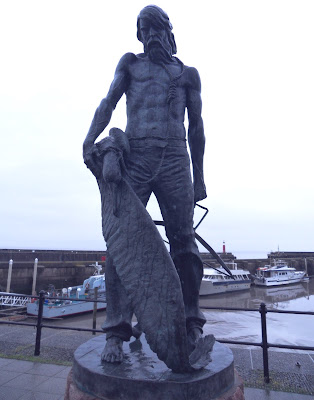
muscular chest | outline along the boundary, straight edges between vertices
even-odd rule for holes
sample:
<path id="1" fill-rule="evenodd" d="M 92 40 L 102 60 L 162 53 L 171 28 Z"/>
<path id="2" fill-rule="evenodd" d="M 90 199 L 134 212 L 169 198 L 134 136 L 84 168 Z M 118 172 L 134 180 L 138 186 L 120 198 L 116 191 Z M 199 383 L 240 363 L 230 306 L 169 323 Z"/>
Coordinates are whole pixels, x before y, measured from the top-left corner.
<path id="1" fill-rule="evenodd" d="M 149 97 L 157 99 L 166 99 L 169 91 L 170 84 L 173 79 L 181 74 L 181 65 L 169 65 L 166 69 L 161 66 L 145 60 L 140 60 L 132 66 L 129 71 L 130 77 L 129 88 L 128 86 L 127 96 L 134 99 L 139 98 L 145 99 Z M 182 83 L 179 78 L 176 85 L 181 92 L 181 98 L 184 90 Z"/>

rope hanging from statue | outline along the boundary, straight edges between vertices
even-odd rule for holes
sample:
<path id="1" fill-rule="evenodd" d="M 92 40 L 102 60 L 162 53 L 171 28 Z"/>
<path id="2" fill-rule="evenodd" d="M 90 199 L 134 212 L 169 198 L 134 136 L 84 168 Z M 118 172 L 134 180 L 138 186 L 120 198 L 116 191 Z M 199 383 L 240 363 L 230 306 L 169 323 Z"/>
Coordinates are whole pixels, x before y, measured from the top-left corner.
<path id="1" fill-rule="evenodd" d="M 227 273 L 218 270 L 214 267 L 213 266 L 206 263 L 203 263 L 206 265 L 225 275 L 226 275 L 232 279 L 235 280 L 235 278 L 232 274 L 230 270 L 226 265 L 224 261 L 221 258 L 215 251 L 201 236 L 196 233 L 196 230 L 202 222 L 207 215 L 209 210 L 207 208 L 196 203 L 195 205 L 202 209 L 206 211 L 205 212 L 203 216 L 194 228 L 195 236 L 196 240 L 200 242 L 209 252 L 213 257 L 221 266 Z M 165 226 L 164 221 L 160 221 L 154 220 L 155 225 L 158 226 Z M 164 242 L 168 243 L 169 244 L 168 242 L 164 240 Z"/>

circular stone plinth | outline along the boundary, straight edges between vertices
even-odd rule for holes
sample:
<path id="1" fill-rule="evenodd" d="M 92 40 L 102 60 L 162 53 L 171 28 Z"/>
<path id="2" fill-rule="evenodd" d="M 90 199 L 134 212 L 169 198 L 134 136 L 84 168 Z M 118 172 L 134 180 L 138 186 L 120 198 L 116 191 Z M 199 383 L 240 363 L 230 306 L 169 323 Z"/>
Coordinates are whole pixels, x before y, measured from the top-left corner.
<path id="1" fill-rule="evenodd" d="M 73 379 L 78 389 L 99 399 L 112 400 L 148 400 L 172 400 L 183 399 L 204 400 L 214 399 L 234 386 L 234 374 L 233 355 L 230 349 L 220 343 L 216 342 L 211 353 L 212 362 L 205 368 L 197 372 L 181 374 L 173 373 L 149 348 L 144 335 L 138 340 L 124 344 L 125 360 L 120 364 L 101 363 L 101 354 L 106 342 L 105 334 L 94 338 L 83 344 L 75 351 L 73 367 Z"/>

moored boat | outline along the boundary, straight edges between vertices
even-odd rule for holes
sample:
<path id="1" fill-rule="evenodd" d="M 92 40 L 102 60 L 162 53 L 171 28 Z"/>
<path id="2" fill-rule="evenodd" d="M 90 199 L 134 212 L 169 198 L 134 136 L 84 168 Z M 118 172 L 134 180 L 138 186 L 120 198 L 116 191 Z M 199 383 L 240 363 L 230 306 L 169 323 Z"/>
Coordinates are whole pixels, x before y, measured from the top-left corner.
<path id="1" fill-rule="evenodd" d="M 237 269 L 237 264 L 233 262 L 233 263 L 226 263 L 227 266 L 229 264 L 230 270 L 234 278 L 233 279 L 225 273 L 224 269 L 220 267 L 216 268 L 204 267 L 204 272 L 201 284 L 200 291 L 200 296 L 216 294 L 237 291 L 250 289 L 251 284 L 251 280 L 249 276 L 249 271 L 240 269 Z"/>
<path id="2" fill-rule="evenodd" d="M 94 302 L 90 301 L 81 301 L 89 299 L 94 300 L 95 298 L 95 290 L 97 287 L 97 299 L 103 302 L 97 302 L 97 310 L 106 309 L 106 295 L 105 274 L 100 274 L 101 266 L 96 263 L 95 265 L 96 273 L 84 281 L 82 285 L 65 288 L 56 290 L 51 284 L 44 302 L 43 311 L 43 318 L 54 318 L 78 314 L 92 311 L 94 308 Z M 39 300 L 33 298 L 32 301 L 27 304 L 27 314 L 32 315 L 38 315 Z"/>
<path id="3" fill-rule="evenodd" d="M 266 265 L 257 269 L 257 273 L 254 277 L 254 281 L 255 285 L 259 286 L 263 286 L 267 287 L 272 286 L 286 285 L 300 282 L 304 279 L 306 275 L 306 271 L 298 271 L 294 268 L 289 266 L 285 261 L 281 260 L 275 260 L 273 266 L 269 265 Z"/>

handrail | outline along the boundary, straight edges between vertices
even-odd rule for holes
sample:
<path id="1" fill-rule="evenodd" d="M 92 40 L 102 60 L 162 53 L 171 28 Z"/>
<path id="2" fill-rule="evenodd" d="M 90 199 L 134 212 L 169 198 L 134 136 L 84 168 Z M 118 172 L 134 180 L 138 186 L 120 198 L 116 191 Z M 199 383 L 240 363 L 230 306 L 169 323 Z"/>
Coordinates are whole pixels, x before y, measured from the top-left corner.
<path id="1" fill-rule="evenodd" d="M 96 300 L 92 298 L 81 298 L 73 297 L 65 296 L 67 297 L 61 296 L 48 296 L 45 293 L 44 299 L 45 300 L 50 300 L 48 299 L 57 300 L 69 300 L 74 301 L 93 302 L 97 302 L 106 303 L 106 300 L 99 298 Z M 33 299 L 40 299 L 40 295 L 24 295 L 13 293 L 14 294 L 9 293 L 5 293 L 6 295 L 11 296 L 22 296 Z M 4 295 L 4 292 L 0 292 L 0 297 L 3 293 Z M 45 291 L 43 292 L 46 293 Z"/>
<path id="2" fill-rule="evenodd" d="M 230 311 L 259 311 L 259 309 L 255 308 L 247 308 L 227 307 L 215 307 L 207 306 L 203 306 L 200 308 L 207 309 L 219 310 Z M 314 312 L 308 311 L 299 311 L 279 310 L 273 310 L 267 309 L 267 312 L 276 313 L 298 314 L 309 315 L 314 315 Z"/>
<path id="3" fill-rule="evenodd" d="M 262 342 L 259 343 L 247 341 L 240 341 L 217 339 L 219 342 L 227 344 L 233 344 L 254 346 L 261 347 L 263 351 L 263 357 L 264 379 L 266 383 L 270 382 L 269 374 L 268 355 L 268 348 L 273 347 L 287 349 L 303 350 L 310 351 L 314 350 L 314 347 L 310 346 L 300 346 L 269 343 L 267 339 L 267 327 L 266 314 L 270 312 L 273 313 L 280 313 L 302 315 L 314 315 L 314 312 L 304 311 L 272 310 L 268 310 L 265 303 L 261 303 L 259 309 L 255 308 L 220 307 L 201 307 L 204 309 L 213 310 L 238 311 L 259 312 L 261 315 Z M 28 323 L 24 322 L 0 320 L 0 324 L 32 326 L 36 328 L 36 338 L 34 356 L 40 356 L 41 334 L 42 328 L 56 329 L 61 330 L 67 330 L 80 331 L 96 333 L 103 333 L 103 331 L 98 329 L 81 328 L 77 328 L 66 326 L 56 326 L 43 323 L 43 307 L 45 299 L 52 299 L 67 300 L 71 299 L 78 300 L 74 298 L 64 297 L 48 297 L 45 291 L 41 291 L 39 295 L 22 295 L 26 297 L 39 299 L 39 310 L 36 323 Z M 106 301 L 98 299 L 79 299 L 79 301 L 94 302 L 94 303 L 99 302 L 103 303 Z M 15 296 L 18 294 L 10 294 L 6 293 L 7 295 Z"/>

